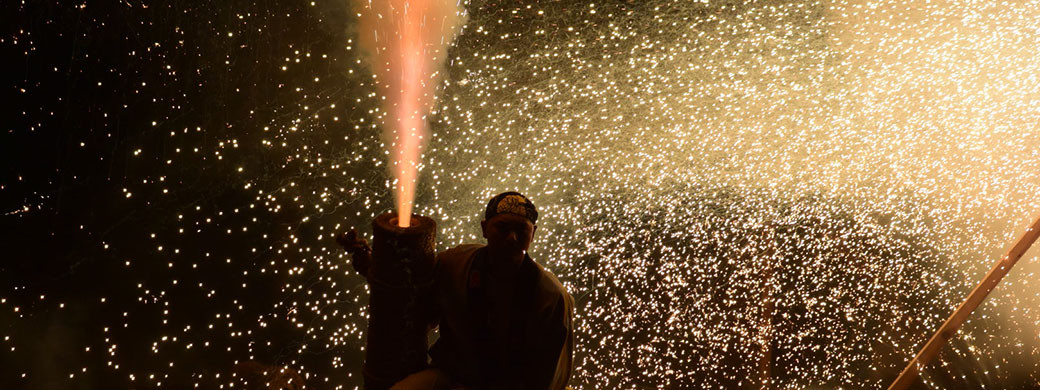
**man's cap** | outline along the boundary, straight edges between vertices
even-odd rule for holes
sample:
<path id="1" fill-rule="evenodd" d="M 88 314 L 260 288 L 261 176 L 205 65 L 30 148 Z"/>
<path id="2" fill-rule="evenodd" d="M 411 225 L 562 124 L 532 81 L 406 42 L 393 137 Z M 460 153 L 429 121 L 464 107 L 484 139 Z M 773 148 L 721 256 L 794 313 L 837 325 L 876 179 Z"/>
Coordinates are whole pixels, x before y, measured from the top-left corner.
<path id="1" fill-rule="evenodd" d="M 537 211 L 533 203 L 523 195 L 517 192 L 510 191 L 499 194 L 492 198 L 488 204 L 485 213 L 485 220 L 489 220 L 498 215 L 506 213 L 518 215 L 526 218 L 535 224 L 538 216 Z"/>

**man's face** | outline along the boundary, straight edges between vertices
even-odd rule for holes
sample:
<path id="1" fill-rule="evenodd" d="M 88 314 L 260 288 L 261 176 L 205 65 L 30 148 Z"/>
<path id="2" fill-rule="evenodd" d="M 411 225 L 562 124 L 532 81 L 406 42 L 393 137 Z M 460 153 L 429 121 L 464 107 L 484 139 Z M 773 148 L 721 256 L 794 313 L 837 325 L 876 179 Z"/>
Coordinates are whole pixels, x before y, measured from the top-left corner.
<path id="1" fill-rule="evenodd" d="M 533 236 L 536 226 L 528 219 L 515 214 L 503 213 L 481 223 L 483 232 L 483 236 L 487 239 L 489 250 L 505 255 L 515 256 L 525 254 L 533 240 Z"/>

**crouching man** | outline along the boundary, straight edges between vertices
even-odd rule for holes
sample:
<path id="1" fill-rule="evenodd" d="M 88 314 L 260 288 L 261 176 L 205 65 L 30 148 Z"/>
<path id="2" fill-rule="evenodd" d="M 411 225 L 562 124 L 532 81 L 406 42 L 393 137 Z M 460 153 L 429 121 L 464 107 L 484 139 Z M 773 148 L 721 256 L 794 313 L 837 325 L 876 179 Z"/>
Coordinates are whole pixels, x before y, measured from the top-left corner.
<path id="1" fill-rule="evenodd" d="M 491 198 L 480 225 L 487 245 L 473 244 L 461 245 L 438 254 L 435 287 L 437 305 L 434 326 L 439 326 L 440 336 L 428 352 L 432 362 L 432 367 L 408 376 L 394 385 L 393 389 L 565 389 L 571 373 L 573 348 L 573 299 L 556 277 L 526 254 L 536 232 L 538 214 L 533 203 L 518 192 L 506 192 Z M 372 252 L 367 242 L 353 231 L 336 239 L 353 257 L 353 266 L 363 275 L 367 275 Z"/>

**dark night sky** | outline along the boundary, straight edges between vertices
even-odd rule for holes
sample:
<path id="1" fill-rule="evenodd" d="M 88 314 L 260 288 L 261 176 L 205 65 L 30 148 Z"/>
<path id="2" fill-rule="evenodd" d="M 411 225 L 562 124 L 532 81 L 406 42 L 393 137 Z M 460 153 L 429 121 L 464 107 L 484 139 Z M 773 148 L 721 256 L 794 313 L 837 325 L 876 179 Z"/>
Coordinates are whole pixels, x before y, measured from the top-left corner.
<path id="1" fill-rule="evenodd" d="M 76 7 L 46 2 L 30 2 L 24 5 L 6 4 L 2 49 L 9 63 L 3 77 L 8 105 L 2 144 L 5 161 L 2 173 L 3 225 L 5 248 L 2 276 L 6 344 L 14 350 L 3 357 L 5 388 L 98 388 L 163 381 L 176 387 L 197 381 L 192 373 L 230 373 L 233 361 L 253 359 L 274 365 L 295 344 L 306 343 L 304 334 L 277 320 L 287 311 L 271 308 L 284 298 L 278 279 L 255 274 L 277 240 L 264 241 L 267 235 L 291 225 L 295 209 L 276 216 L 256 210 L 254 197 L 241 189 L 250 182 L 235 170 L 239 167 L 274 183 L 294 180 L 293 163 L 253 142 L 265 124 L 278 121 L 299 104 L 319 104 L 353 93 L 344 72 L 345 7 L 318 12 L 300 2 L 129 3 L 92 4 Z M 312 54 L 293 64 L 294 72 L 281 71 L 285 56 L 298 51 Z M 275 318 L 269 327 L 229 327 L 265 316 Z M 356 365 L 360 354 L 355 349 L 334 351 L 350 366 Z M 173 338 L 194 340 L 193 349 L 162 345 Z M 310 89 L 314 76 L 328 77 L 331 87 Z M 322 137 L 329 130 L 318 124 L 307 137 Z M 327 356 L 301 359 L 329 364 Z M 323 367 L 326 375 L 345 372 Z M 125 382 L 133 374 L 138 382 Z M 243 330 L 253 334 L 230 335 Z"/>

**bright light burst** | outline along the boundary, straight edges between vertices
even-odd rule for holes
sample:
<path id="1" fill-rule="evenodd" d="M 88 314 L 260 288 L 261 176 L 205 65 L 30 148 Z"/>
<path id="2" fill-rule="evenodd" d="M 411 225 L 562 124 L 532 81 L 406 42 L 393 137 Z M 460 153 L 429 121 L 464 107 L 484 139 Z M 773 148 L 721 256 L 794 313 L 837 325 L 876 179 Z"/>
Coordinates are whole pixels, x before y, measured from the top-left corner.
<path id="1" fill-rule="evenodd" d="M 357 0 L 359 42 L 369 60 L 368 69 L 373 72 L 383 104 L 381 106 L 388 115 L 383 118 L 384 143 L 388 144 L 392 157 L 391 170 L 394 177 L 396 211 L 399 226 L 409 227 L 412 213 L 421 152 L 427 137 L 426 118 L 435 102 L 435 92 L 443 73 L 442 67 L 446 52 L 464 21 L 464 12 L 452 0 L 399 0 L 371 1 Z"/>
<path id="2" fill-rule="evenodd" d="M 448 55 L 448 70 L 431 120 L 431 137 L 421 167 L 415 211 L 438 220 L 440 249 L 478 240 L 482 206 L 494 193 L 516 189 L 532 198 L 542 213 L 532 256 L 560 276 L 578 301 L 575 388 L 734 388 L 768 378 L 779 388 L 884 388 L 1040 209 L 1040 67 L 1040 2 L 759 1 L 617 0 L 602 3 L 543 1 L 470 1 L 467 22 Z M 50 377 L 141 386 L 213 385 L 298 377 L 314 389 L 359 387 L 368 291 L 330 237 L 393 208 L 385 152 L 376 124 L 383 114 L 370 71 L 359 58 L 354 17 L 343 4 L 312 4 L 308 12 L 256 7 L 165 20 L 147 10 L 125 11 L 146 29 L 164 29 L 156 43 L 129 40 L 127 55 L 151 66 L 110 81 L 119 93 L 148 96 L 171 106 L 125 126 L 143 129 L 114 146 L 130 167 L 105 196 L 143 214 L 135 228 L 86 225 L 102 250 L 90 273 L 114 279 L 84 295 L 14 282 L 0 303 L 5 317 L 19 324 L 3 342 L 17 355 L 33 345 L 34 326 L 60 320 L 66 305 L 95 312 L 92 323 L 62 346 L 79 350 L 77 357 L 49 366 L 18 362 L 11 383 L 47 386 Z M 1040 311 L 1035 248 L 974 315 L 924 378 L 936 388 L 1037 386 L 1040 382 Z M 57 205 L 48 194 L 5 175 L 5 187 L 29 194 L 4 217 L 22 221 Z M 6 33 L 2 44 L 31 58 L 48 26 Z M 53 126 L 46 111 L 35 108 L 22 113 L 30 133 Z M 90 115 L 124 114 L 133 101 L 101 100 Z M 98 130 L 77 147 L 107 146 L 114 131 Z M 118 11 L 89 19 L 112 23 Z M 33 83 L 25 81 L 19 93 L 33 95 Z M 239 66 L 235 54 L 257 61 Z"/>

